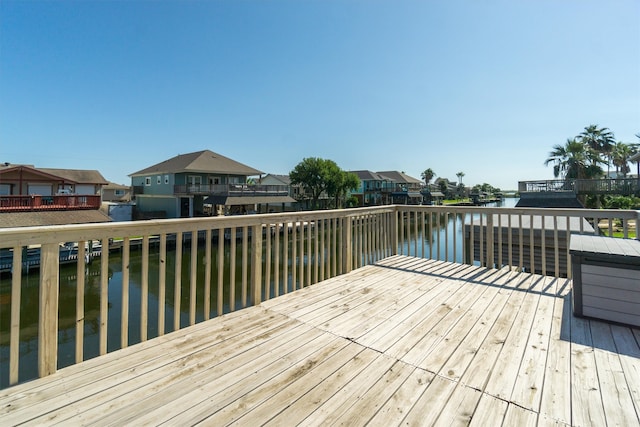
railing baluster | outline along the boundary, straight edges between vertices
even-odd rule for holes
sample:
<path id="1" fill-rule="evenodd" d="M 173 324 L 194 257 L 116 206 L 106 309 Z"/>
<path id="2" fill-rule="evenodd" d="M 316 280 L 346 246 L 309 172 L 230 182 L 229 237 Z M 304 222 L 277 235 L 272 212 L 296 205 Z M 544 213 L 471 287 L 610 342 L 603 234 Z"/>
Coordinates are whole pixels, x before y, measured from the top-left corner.
<path id="1" fill-rule="evenodd" d="M 543 215 L 541 218 L 541 261 L 542 275 L 546 275 L 547 268 L 546 261 L 546 229 L 545 225 L 547 216 Z"/>
<path id="2" fill-rule="evenodd" d="M 559 252 L 558 224 L 557 217 L 558 216 L 554 215 L 553 216 L 554 241 L 554 257 L 555 273 L 555 277 L 560 277 Z"/>
<path id="3" fill-rule="evenodd" d="M 272 239 L 271 234 L 272 228 L 272 224 L 266 224 L 264 230 L 266 243 L 265 254 L 265 269 L 264 273 L 265 275 L 263 295 L 263 300 L 267 300 L 270 299 L 270 288 L 271 276 L 272 248 Z M 259 261 L 262 263 L 262 260 Z"/>
<path id="4" fill-rule="evenodd" d="M 487 232 L 487 251 L 486 255 L 487 261 L 487 268 L 494 268 L 495 266 L 494 236 L 493 217 L 493 213 L 487 213 L 487 224 L 486 228 Z"/>
<path id="5" fill-rule="evenodd" d="M 449 215 L 448 210 L 446 213 L 445 211 L 444 221 L 445 227 L 444 225 L 445 231 L 445 261 L 448 262 L 449 260 L 448 253 L 449 255 L 449 226 L 448 228 Z"/>
<path id="6" fill-rule="evenodd" d="M 503 267 L 503 245 L 502 230 L 503 232 L 502 223 L 502 214 L 497 214 L 498 223 L 497 226 L 497 230 L 498 246 L 497 244 L 498 252 L 498 259 L 497 268 L 500 268 L 499 269 Z"/>
<path id="7" fill-rule="evenodd" d="M 311 285 L 313 256 L 312 249 L 312 227 L 314 232 L 317 230 L 317 223 L 309 221 L 307 224 L 308 228 L 306 235 L 307 251 L 307 256 L 306 277 L 305 286 Z"/>
<path id="8" fill-rule="evenodd" d="M 129 302 L 130 268 L 130 237 L 124 236 L 122 242 L 122 264 L 121 305 L 122 303 L 121 312 L 121 335 L 120 344 L 121 348 L 125 348 L 128 346 Z"/>
<path id="9" fill-rule="evenodd" d="M 229 284 L 229 301 L 230 311 L 235 311 L 236 307 L 235 301 L 236 289 L 236 284 L 237 242 L 236 238 L 237 228 L 232 226 L 230 229 L 230 256 L 229 269 L 230 273 Z"/>
<path id="10" fill-rule="evenodd" d="M 76 332 L 75 363 L 79 363 L 83 361 L 84 357 L 84 320 L 85 312 L 84 308 L 85 292 L 85 271 L 86 265 L 85 261 L 86 253 L 86 240 L 81 240 L 77 242 L 78 248 L 76 271 L 76 325 Z"/>
<path id="11" fill-rule="evenodd" d="M 479 260 L 481 267 L 486 265 L 484 256 L 485 252 L 485 240 L 484 236 L 486 232 L 486 227 L 484 227 L 484 214 L 480 212 L 479 217 Z"/>
<path id="12" fill-rule="evenodd" d="M 242 226 L 242 252 L 241 256 L 242 262 L 241 275 L 241 303 L 242 308 L 247 307 L 247 297 L 248 275 L 248 250 L 249 252 L 248 243 L 248 238 L 249 230 L 247 226 Z"/>
<path id="13" fill-rule="evenodd" d="M 143 236 L 142 243 L 142 261 L 141 284 L 141 341 L 147 341 L 148 325 L 148 303 L 149 281 L 149 235 L 147 234 Z"/>
<path id="14" fill-rule="evenodd" d="M 175 251 L 176 257 L 175 261 L 174 282 L 174 326 L 173 330 L 175 331 L 180 329 L 180 314 L 181 292 L 182 261 L 182 254 L 183 232 L 177 232 L 175 236 Z"/>
<path id="15" fill-rule="evenodd" d="M 535 273 L 535 259 L 534 242 L 535 238 L 534 231 L 534 216 L 532 213 L 530 216 L 530 233 L 529 237 L 530 255 L 530 271 L 531 273 Z M 544 217 L 540 216 L 541 220 Z"/>
<path id="16" fill-rule="evenodd" d="M 166 233 L 161 233 L 159 237 L 159 279 L 158 302 L 158 335 L 161 336 L 165 334 L 165 317 L 166 295 L 166 280 L 167 248 L 167 237 Z"/>
<path id="17" fill-rule="evenodd" d="M 436 246 L 437 259 L 440 260 L 441 258 L 441 247 L 440 243 L 441 227 L 440 229 L 442 215 L 440 211 L 437 211 L 436 218 L 437 216 L 437 248 Z"/>
<path id="18" fill-rule="evenodd" d="M 205 274 L 204 281 L 204 293 L 203 300 L 204 319 L 206 320 L 210 319 L 211 303 L 211 275 L 212 239 L 212 230 L 208 227 L 205 233 L 205 246 L 204 269 Z"/>
<path id="19" fill-rule="evenodd" d="M 291 259 L 292 270 L 291 279 L 291 290 L 296 290 L 297 286 L 296 287 L 297 273 L 297 249 L 298 245 L 297 240 L 297 234 L 298 222 L 293 222 L 291 225 L 292 234 L 291 245 L 291 250 L 292 254 Z M 289 292 L 289 287 L 285 288 L 285 293 Z"/>
<path id="20" fill-rule="evenodd" d="M 20 317 L 22 278 L 22 252 L 23 248 L 20 246 L 13 246 L 12 267 L 11 302 L 11 321 L 10 344 L 10 368 L 9 381 L 10 385 L 16 384 L 19 379 L 19 356 L 20 344 L 19 340 L 20 336 Z M 75 363 L 78 363 L 77 358 Z"/>
<path id="21" fill-rule="evenodd" d="M 508 263 L 509 269 L 513 269 L 513 243 L 512 222 L 512 216 L 510 213 L 507 217 L 508 223 Z"/>
<path id="22" fill-rule="evenodd" d="M 327 258 L 325 252 L 327 248 L 326 247 L 327 232 L 326 227 L 326 220 L 322 219 L 320 222 L 320 247 L 319 270 L 319 280 L 321 281 L 325 280 L 325 274 L 327 267 Z"/>
<path id="23" fill-rule="evenodd" d="M 429 233 L 428 237 L 429 241 L 429 259 L 433 259 L 433 243 L 432 239 L 433 233 L 433 212 L 429 210 Z"/>
<path id="24" fill-rule="evenodd" d="M 260 304 L 262 300 L 261 294 L 262 284 L 262 252 L 263 246 L 262 229 L 261 225 L 254 225 L 252 228 L 251 251 L 252 255 L 251 266 L 251 298 L 254 305 Z"/>
<path id="25" fill-rule="evenodd" d="M 274 256 L 273 293 L 274 297 L 279 296 L 280 272 L 280 253 L 281 249 L 280 240 L 280 231 L 285 232 L 286 237 L 286 228 L 281 228 L 281 223 L 275 223 L 274 226 L 275 235 L 274 248 Z"/>
<path id="26" fill-rule="evenodd" d="M 522 213 L 518 213 L 518 225 L 519 233 L 518 231 L 519 239 L 518 237 L 519 251 L 519 271 L 523 271 L 524 267 L 524 233 L 523 218 Z"/>
<path id="27" fill-rule="evenodd" d="M 195 325 L 196 315 L 197 276 L 198 256 L 198 230 L 191 230 L 190 271 L 190 292 L 189 297 L 190 301 L 189 310 L 189 325 Z M 143 256 L 143 263 L 144 261 L 144 254 Z"/>
<path id="28" fill-rule="evenodd" d="M 100 296 L 100 310 L 99 343 L 99 354 L 102 355 L 106 354 L 107 350 L 107 338 L 108 316 L 108 307 L 109 263 L 108 239 L 103 238 L 101 242 L 101 273 Z"/>
<path id="29" fill-rule="evenodd" d="M 308 222 L 306 225 L 301 221 L 300 225 L 299 246 L 299 253 L 298 257 L 299 269 L 298 289 L 302 289 L 305 285 L 304 281 L 305 265 L 305 240 L 306 236 L 310 230 L 304 228 L 308 227 Z"/>
<path id="30" fill-rule="evenodd" d="M 224 308 L 223 310 L 224 300 L 224 235 L 225 229 L 220 227 L 218 230 L 218 252 L 217 275 L 217 316 L 220 316 L 224 314 Z"/>

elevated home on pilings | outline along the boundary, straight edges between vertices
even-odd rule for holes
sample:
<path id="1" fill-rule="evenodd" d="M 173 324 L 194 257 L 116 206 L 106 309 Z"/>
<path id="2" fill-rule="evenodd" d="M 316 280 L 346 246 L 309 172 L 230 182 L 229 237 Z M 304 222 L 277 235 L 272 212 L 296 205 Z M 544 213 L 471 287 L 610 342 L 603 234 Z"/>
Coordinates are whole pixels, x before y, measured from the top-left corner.
<path id="1" fill-rule="evenodd" d="M 394 171 L 373 172 L 368 170 L 350 171 L 357 175 L 360 181 L 360 188 L 350 193 L 352 196 L 356 197 L 360 206 L 369 206 L 393 204 L 406 204 L 419 205 L 424 203 L 424 195 L 420 192 L 424 189 L 421 181 L 402 172 Z"/>
<path id="2" fill-rule="evenodd" d="M 209 150 L 179 155 L 131 174 L 132 184 L 136 201 L 136 215 L 137 219 L 162 218 L 182 218 L 215 215 L 244 214 L 256 211 L 259 206 L 280 206 L 285 203 L 296 202 L 288 195 L 288 187 L 284 185 L 263 185 L 248 183 L 248 177 L 262 176 L 263 172 Z"/>

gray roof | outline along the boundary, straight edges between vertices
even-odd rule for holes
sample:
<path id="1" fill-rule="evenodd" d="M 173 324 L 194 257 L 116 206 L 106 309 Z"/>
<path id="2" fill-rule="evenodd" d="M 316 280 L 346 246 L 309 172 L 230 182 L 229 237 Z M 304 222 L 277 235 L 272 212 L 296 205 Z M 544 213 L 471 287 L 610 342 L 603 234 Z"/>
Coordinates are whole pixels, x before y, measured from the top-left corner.
<path id="1" fill-rule="evenodd" d="M 129 175 L 134 176 L 154 174 L 175 173 L 182 173 L 186 172 L 199 173 L 211 173 L 248 176 L 259 175 L 263 172 L 208 150 L 195 152 L 186 154 L 182 154 L 149 167 Z"/>
<path id="2" fill-rule="evenodd" d="M 377 172 L 377 174 L 385 177 L 392 181 L 399 183 L 420 184 L 423 182 L 420 180 L 412 177 L 402 172 L 394 171 L 380 171 L 382 172 Z"/>
<path id="3" fill-rule="evenodd" d="M 639 151 L 633 155 L 629 157 L 629 161 L 634 162 L 640 162 L 640 151 Z"/>
<path id="4" fill-rule="evenodd" d="M 46 173 L 64 178 L 66 180 L 81 184 L 92 184 L 107 185 L 108 181 L 96 170 L 87 170 L 65 169 L 43 168 L 37 168 L 35 169 Z"/>
<path id="5" fill-rule="evenodd" d="M 75 211 L 46 211 L 24 212 L 16 212 L 0 213 L 0 228 L 5 228 L 33 226 L 92 223 L 108 222 L 112 220 L 103 212 L 96 210 L 77 210 Z"/>
<path id="6" fill-rule="evenodd" d="M 356 174 L 361 181 L 382 181 L 389 180 L 389 178 L 384 177 L 374 172 L 367 170 L 360 170 L 358 171 L 349 171 L 352 173 Z"/>
<path id="7" fill-rule="evenodd" d="M 289 175 L 277 174 L 269 174 L 264 177 L 263 176 L 263 181 L 270 177 L 279 181 L 284 185 L 289 185 L 291 184 L 291 180 Z"/>
<path id="8" fill-rule="evenodd" d="M 130 190 L 131 188 L 130 186 L 126 185 L 122 185 L 117 183 L 111 182 L 108 183 L 108 184 L 102 187 L 104 191 L 105 190 L 118 189 L 126 190 Z"/>

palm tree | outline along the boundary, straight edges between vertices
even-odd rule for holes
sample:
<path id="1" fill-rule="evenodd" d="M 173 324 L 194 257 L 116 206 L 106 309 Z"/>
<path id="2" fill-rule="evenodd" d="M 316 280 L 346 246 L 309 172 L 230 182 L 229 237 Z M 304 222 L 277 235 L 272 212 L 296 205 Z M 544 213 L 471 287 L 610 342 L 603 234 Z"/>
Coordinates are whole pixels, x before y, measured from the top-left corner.
<path id="1" fill-rule="evenodd" d="M 465 173 L 463 172 L 459 172 L 455 174 L 457 175 L 455 176 L 457 176 L 459 180 L 459 184 L 462 184 L 462 179 L 465 175 Z"/>
<path id="2" fill-rule="evenodd" d="M 615 143 L 614 134 L 607 128 L 598 128 L 598 125 L 588 125 L 584 130 L 577 138 L 588 146 L 593 151 L 599 155 L 603 156 L 606 160 L 607 166 L 607 178 L 609 175 L 613 147 Z M 592 165 L 596 165 L 595 158 L 593 159 Z"/>
<path id="3" fill-rule="evenodd" d="M 612 160 L 617 172 L 621 173 L 625 177 L 630 172 L 630 168 L 628 163 L 630 158 L 636 151 L 635 147 L 631 144 L 627 144 L 622 142 L 616 142 L 613 147 L 612 154 Z"/>
<path id="4" fill-rule="evenodd" d="M 428 186 L 431 180 L 435 175 L 434 171 L 430 168 L 428 169 L 427 169 L 421 173 L 421 178 L 426 182 L 424 183 Z"/>
<path id="5" fill-rule="evenodd" d="M 565 145 L 555 145 L 544 163 L 547 167 L 550 163 L 554 163 L 554 175 L 556 178 L 562 176 L 563 179 L 578 179 L 593 178 L 601 175 L 602 169 L 597 165 L 603 161 L 583 142 L 573 138 L 566 141 Z"/>

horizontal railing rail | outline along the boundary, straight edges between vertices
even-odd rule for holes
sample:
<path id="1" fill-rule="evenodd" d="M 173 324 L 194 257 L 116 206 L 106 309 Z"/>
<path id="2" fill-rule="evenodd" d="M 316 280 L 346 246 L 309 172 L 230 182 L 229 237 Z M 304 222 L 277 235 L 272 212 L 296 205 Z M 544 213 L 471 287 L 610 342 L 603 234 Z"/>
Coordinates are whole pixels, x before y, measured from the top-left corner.
<path id="1" fill-rule="evenodd" d="M 0 212 L 46 211 L 47 210 L 64 210 L 87 209 L 99 209 L 101 204 L 101 196 L 97 195 L 51 195 L 47 196 L 39 195 L 0 195 Z"/>
<path id="2" fill-rule="evenodd" d="M 174 194 L 205 194 L 225 196 L 254 196 L 289 195 L 289 187 L 284 185 L 234 184 L 192 184 L 188 185 L 174 185 Z"/>
<path id="3" fill-rule="evenodd" d="M 9 378 L 8 385 L 35 377 L 20 374 L 23 353 L 33 346 L 20 346 L 21 342 L 37 342 L 37 376 L 46 376 L 67 365 L 164 334 L 340 275 L 390 256 L 401 254 L 497 268 L 508 268 L 557 276 L 570 276 L 569 244 L 572 233 L 590 233 L 631 237 L 639 225 L 639 212 L 618 210 L 499 208 L 393 205 L 380 207 L 221 217 L 196 218 L 0 229 L 0 248 L 3 260 L 10 259 L 11 266 L 0 284 L 2 295 L 2 324 L 0 345 L 8 347 L 9 363 L 1 361 L 0 377 Z M 72 254 L 76 266 L 61 266 L 64 253 Z M 35 261 L 28 259 L 35 250 L 39 253 Z M 72 355 L 62 363 L 61 353 Z M 60 345 L 72 346 L 62 352 Z"/>

